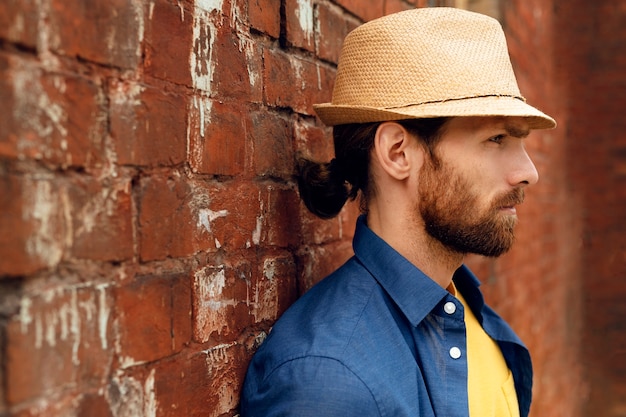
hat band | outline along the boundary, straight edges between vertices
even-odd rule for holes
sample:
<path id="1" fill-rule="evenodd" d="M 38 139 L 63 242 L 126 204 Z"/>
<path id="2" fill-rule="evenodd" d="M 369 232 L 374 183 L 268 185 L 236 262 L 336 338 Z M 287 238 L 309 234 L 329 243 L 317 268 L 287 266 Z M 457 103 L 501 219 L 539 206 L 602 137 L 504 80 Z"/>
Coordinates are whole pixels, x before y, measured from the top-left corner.
<path id="1" fill-rule="evenodd" d="M 485 95 L 469 96 L 457 98 L 452 98 L 439 100 L 427 101 L 411 104 L 405 104 L 401 105 L 384 107 L 379 108 L 389 110 L 412 107 L 430 104 L 442 103 L 458 101 L 471 99 L 492 97 L 505 98 L 512 98 L 517 99 L 525 103 L 526 99 L 522 96 L 506 94 L 489 94 Z"/>

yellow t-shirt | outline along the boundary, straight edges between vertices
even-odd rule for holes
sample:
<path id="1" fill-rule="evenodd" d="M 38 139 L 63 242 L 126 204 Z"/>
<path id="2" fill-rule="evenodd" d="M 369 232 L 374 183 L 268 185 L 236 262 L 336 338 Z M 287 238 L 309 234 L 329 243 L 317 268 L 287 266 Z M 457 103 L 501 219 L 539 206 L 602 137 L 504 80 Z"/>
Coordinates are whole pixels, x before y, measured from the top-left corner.
<path id="1" fill-rule="evenodd" d="M 467 345 L 468 379 L 468 393 L 469 413 L 470 417 L 519 417 L 519 407 L 512 374 L 506 363 L 498 345 L 484 330 L 459 292 L 452 288 L 452 293 L 460 300 L 464 307 Z"/>

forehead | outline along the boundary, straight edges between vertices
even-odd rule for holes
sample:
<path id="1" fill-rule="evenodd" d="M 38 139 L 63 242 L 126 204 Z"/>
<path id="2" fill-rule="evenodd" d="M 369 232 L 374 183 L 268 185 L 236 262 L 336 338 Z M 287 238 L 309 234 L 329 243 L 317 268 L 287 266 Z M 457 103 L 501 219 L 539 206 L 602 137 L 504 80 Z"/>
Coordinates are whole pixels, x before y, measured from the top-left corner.
<path id="1" fill-rule="evenodd" d="M 456 117 L 452 119 L 446 124 L 443 136 L 455 136 L 459 135 L 467 137 L 469 135 L 481 136 L 486 134 L 501 133 L 505 133 L 514 137 L 523 138 L 529 135 L 530 130 L 528 121 L 522 117 L 513 117 L 492 116 L 488 117 Z"/>

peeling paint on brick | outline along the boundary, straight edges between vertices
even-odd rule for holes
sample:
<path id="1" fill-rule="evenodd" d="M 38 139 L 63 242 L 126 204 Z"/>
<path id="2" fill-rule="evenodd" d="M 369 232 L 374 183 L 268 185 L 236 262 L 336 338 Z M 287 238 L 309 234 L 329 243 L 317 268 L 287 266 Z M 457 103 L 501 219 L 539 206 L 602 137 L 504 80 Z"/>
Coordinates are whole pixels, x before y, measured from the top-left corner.
<path id="1" fill-rule="evenodd" d="M 216 268 L 211 267 L 208 272 L 206 268 L 199 271 L 194 275 L 196 284 L 197 294 L 202 303 L 201 305 L 211 310 L 219 310 L 222 306 L 221 295 L 225 285 L 225 270 L 223 265 Z"/>
<path id="2" fill-rule="evenodd" d="M 215 10 L 219 11 L 221 13 L 223 5 L 223 0 L 197 0 L 195 1 L 195 5 L 198 9 L 199 8 L 208 12 Z"/>
<path id="3" fill-rule="evenodd" d="M 193 88 L 210 93 L 216 64 L 212 59 L 213 46 L 217 36 L 217 27 L 212 23 L 208 14 L 209 9 L 204 8 L 211 5 L 205 4 L 201 4 L 202 8 L 195 7 L 194 11 L 192 32 L 193 46 L 190 55 L 190 71 Z"/>
<path id="4" fill-rule="evenodd" d="M 106 286 L 98 286 L 96 288 L 98 295 L 98 333 L 100 338 L 102 350 L 106 350 L 108 347 L 107 330 L 110 313 L 110 309 L 107 303 L 106 292 Z"/>
<path id="5" fill-rule="evenodd" d="M 302 30 L 308 43 L 313 36 L 314 25 L 313 16 L 313 6 L 310 0 L 297 0 L 297 8 L 295 12 Z"/>
<path id="6" fill-rule="evenodd" d="M 114 390 L 112 395 L 110 388 L 107 397 L 113 417 L 134 417 L 138 416 L 147 417 L 156 417 L 157 413 L 158 405 L 155 394 L 155 370 L 152 369 L 143 384 L 137 379 L 119 372 L 112 380 Z"/>
<path id="7" fill-rule="evenodd" d="M 22 216 L 25 221 L 35 220 L 37 227 L 27 239 L 25 248 L 27 253 L 32 257 L 43 262 L 46 266 L 52 266 L 57 264 L 61 260 L 63 253 L 62 241 L 59 241 L 57 231 L 59 226 L 55 223 L 58 218 L 59 201 L 53 193 L 50 182 L 43 180 L 36 180 L 27 182 L 28 187 L 23 188 L 26 190 L 23 196 L 25 209 L 24 210 Z"/>

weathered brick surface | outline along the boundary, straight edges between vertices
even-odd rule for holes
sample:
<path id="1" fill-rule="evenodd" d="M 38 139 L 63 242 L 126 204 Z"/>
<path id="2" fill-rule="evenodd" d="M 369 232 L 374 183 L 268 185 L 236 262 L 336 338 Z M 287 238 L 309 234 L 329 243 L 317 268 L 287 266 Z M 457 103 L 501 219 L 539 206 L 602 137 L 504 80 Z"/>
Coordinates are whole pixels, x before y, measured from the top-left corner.
<path id="1" fill-rule="evenodd" d="M 453 0 L 224 0 L 125 0 L 84 2 L 76 0 L 5 0 L 0 7 L 0 416 L 18 417 L 236 416 L 239 392 L 248 361 L 277 318 L 301 294 L 349 258 L 358 202 L 350 203 L 335 220 L 323 221 L 312 216 L 298 199 L 294 177 L 295 158 L 301 154 L 326 162 L 334 155 L 329 131 L 314 115 L 312 104 L 329 101 L 343 37 L 357 25 L 388 13 L 415 7 L 454 5 Z M 625 407 L 624 299 L 625 231 L 626 176 L 624 126 L 624 7 L 620 2 L 502 1 L 502 18 L 520 85 L 528 100 L 558 118 L 558 130 L 531 134 L 526 143 L 540 173 L 540 182 L 529 190 L 522 209 L 515 250 L 496 261 L 473 257 L 468 260 L 482 281 L 486 297 L 527 342 L 535 361 L 535 388 L 531 416 L 621 416 Z"/>
<path id="2" fill-rule="evenodd" d="M 145 4 L 140 0 L 99 0 L 86 3 L 80 0 L 50 0 L 47 12 L 50 21 L 51 45 L 54 50 L 71 57 L 77 57 L 104 64 L 124 68 L 135 68 L 141 58 L 141 40 L 144 28 L 144 10 Z"/>
<path id="3" fill-rule="evenodd" d="M 6 39 L 12 42 L 31 48 L 35 48 L 37 44 L 39 14 L 36 0 L 5 0 L 0 6 L 0 38 Z"/>

